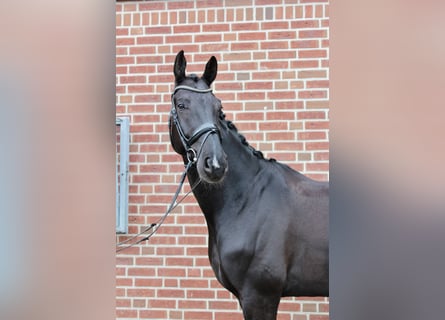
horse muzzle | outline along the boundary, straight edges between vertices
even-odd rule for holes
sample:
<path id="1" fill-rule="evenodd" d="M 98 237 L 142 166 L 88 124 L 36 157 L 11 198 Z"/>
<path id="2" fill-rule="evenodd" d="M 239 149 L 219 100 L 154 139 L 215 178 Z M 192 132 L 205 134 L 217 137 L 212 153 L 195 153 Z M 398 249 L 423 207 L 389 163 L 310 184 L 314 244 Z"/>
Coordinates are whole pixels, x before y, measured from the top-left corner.
<path id="1" fill-rule="evenodd" d="M 227 171 L 227 161 L 224 159 L 223 161 L 219 160 L 215 157 L 206 157 L 204 160 L 203 168 L 205 173 L 205 175 L 208 179 L 203 178 L 208 182 L 212 183 L 216 183 L 222 181 Z"/>
<path id="2" fill-rule="evenodd" d="M 218 183 L 223 180 L 228 169 L 227 155 L 225 153 L 220 143 L 219 136 L 216 134 L 211 134 L 210 138 L 212 143 L 208 142 L 203 147 L 202 153 L 200 157 L 198 157 L 197 166 L 198 173 L 201 179 L 210 184 L 214 183 Z"/>

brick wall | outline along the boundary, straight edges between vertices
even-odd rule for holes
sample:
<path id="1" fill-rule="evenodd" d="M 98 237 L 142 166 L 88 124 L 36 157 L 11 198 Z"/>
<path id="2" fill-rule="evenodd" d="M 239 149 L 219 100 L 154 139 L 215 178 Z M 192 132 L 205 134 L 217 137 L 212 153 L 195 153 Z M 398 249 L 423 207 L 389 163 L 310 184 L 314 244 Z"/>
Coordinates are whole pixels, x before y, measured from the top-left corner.
<path id="1" fill-rule="evenodd" d="M 129 234 L 133 234 L 157 219 L 166 211 L 183 169 L 182 161 L 170 147 L 167 124 L 173 80 L 172 68 L 175 54 L 183 48 L 188 62 L 187 71 L 202 74 L 205 63 L 213 55 L 217 56 L 219 72 L 213 86 L 215 95 L 221 99 L 227 118 L 233 120 L 252 146 L 262 151 L 266 157 L 273 157 L 318 180 L 328 180 L 329 161 L 328 128 L 329 124 L 328 15 L 328 1 L 252 0 L 213 0 L 209 1 L 170 1 L 120 2 L 116 4 L 116 35 L 117 115 L 129 116 L 131 120 L 129 210 Z M 207 231 L 203 216 L 192 194 L 167 219 L 151 241 L 117 254 L 116 270 L 117 319 L 243 319 L 235 298 L 217 282 L 209 265 L 207 254 Z M 327 298 L 284 298 L 280 306 L 279 319 L 308 320 L 328 319 L 329 302 Z M 117 236 L 117 241 L 124 240 L 126 235 Z M 187 184 L 183 192 L 190 190 Z"/>

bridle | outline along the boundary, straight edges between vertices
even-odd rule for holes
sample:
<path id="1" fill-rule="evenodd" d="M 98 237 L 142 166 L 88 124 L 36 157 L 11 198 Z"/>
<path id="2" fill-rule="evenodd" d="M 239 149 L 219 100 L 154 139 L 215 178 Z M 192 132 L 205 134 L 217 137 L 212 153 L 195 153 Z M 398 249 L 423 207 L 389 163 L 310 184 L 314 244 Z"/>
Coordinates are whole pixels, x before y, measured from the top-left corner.
<path id="1" fill-rule="evenodd" d="M 186 194 L 177 203 L 176 201 L 185 180 L 186 175 L 188 171 L 197 161 L 203 147 L 208 137 L 212 134 L 217 134 L 221 140 L 220 132 L 214 123 L 211 125 L 205 124 L 197 128 L 191 136 L 190 138 L 186 136 L 180 124 L 179 118 L 173 100 L 174 95 L 177 91 L 182 89 L 198 93 L 211 93 L 213 89 L 199 89 L 182 85 L 181 86 L 177 86 L 171 96 L 172 104 L 171 113 L 172 123 L 169 124 L 170 128 L 170 137 L 172 137 L 172 127 L 175 126 L 180 137 L 182 143 L 186 152 L 186 156 L 188 161 L 182 174 L 179 185 L 167 210 L 163 216 L 137 234 L 121 242 L 117 243 L 116 253 L 134 246 L 141 242 L 149 240 L 157 231 L 171 211 L 178 205 L 198 186 L 201 181 L 200 179 L 192 186 L 190 191 Z M 204 139 L 198 152 L 191 146 L 203 135 L 205 135 Z M 146 236 L 136 241 L 135 239 L 142 235 Z"/>
<path id="2" fill-rule="evenodd" d="M 175 105 L 173 100 L 174 96 L 178 90 L 185 90 L 197 93 L 205 94 L 206 93 L 212 93 L 212 89 L 199 89 L 183 85 L 180 85 L 175 88 L 171 96 L 172 107 L 170 113 L 171 117 L 170 130 L 170 137 L 172 137 L 173 124 L 175 126 L 179 135 L 182 144 L 186 152 L 186 156 L 188 161 L 194 163 L 196 162 L 205 143 L 208 137 L 212 134 L 217 134 L 220 140 L 221 140 L 220 132 L 219 131 L 215 124 L 204 124 L 197 128 L 190 137 L 186 136 L 182 128 Z M 203 135 L 206 135 L 200 148 L 198 152 L 192 147 L 195 142 Z"/>

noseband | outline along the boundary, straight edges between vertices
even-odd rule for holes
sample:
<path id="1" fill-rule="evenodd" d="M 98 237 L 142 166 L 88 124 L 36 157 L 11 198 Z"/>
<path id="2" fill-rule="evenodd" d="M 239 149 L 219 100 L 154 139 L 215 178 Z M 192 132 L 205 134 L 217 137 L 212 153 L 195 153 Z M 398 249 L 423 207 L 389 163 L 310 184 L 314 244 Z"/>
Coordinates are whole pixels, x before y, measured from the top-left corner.
<path id="1" fill-rule="evenodd" d="M 186 155 L 189 163 L 195 163 L 206 140 L 212 134 L 217 134 L 220 139 L 221 139 L 219 131 L 215 124 L 210 125 L 204 124 L 196 129 L 190 137 L 186 136 L 180 124 L 178 114 L 173 101 L 173 98 L 176 92 L 181 89 L 189 91 L 203 94 L 212 92 L 212 88 L 206 89 L 199 89 L 183 85 L 177 86 L 171 96 L 172 105 L 171 112 L 172 121 L 175 126 L 176 127 L 185 150 L 186 150 Z M 198 153 L 192 146 L 202 135 L 206 135 L 204 140 Z M 170 138 L 172 135 L 172 127 L 170 127 Z"/>

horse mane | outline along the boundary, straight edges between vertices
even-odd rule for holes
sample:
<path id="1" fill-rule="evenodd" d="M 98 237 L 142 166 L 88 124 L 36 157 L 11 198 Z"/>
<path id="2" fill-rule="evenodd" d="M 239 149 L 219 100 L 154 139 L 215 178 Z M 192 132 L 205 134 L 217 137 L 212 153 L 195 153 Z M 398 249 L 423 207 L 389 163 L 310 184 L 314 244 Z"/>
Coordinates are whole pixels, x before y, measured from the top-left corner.
<path id="1" fill-rule="evenodd" d="M 245 146 L 251 151 L 253 155 L 259 159 L 265 160 L 271 162 L 276 162 L 276 159 L 272 158 L 268 159 L 265 158 L 263 153 L 259 150 L 257 150 L 249 144 L 245 136 L 240 133 L 235 125 L 232 121 L 226 119 L 226 116 L 222 110 L 221 109 L 219 117 L 222 122 L 224 122 L 227 127 L 232 131 L 237 134 L 238 138 L 239 138 L 241 143 Z"/>
<path id="2" fill-rule="evenodd" d="M 196 74 L 192 73 L 193 74 L 189 74 L 187 78 L 191 79 L 195 82 L 198 82 L 200 78 L 200 76 L 199 78 Z"/>

